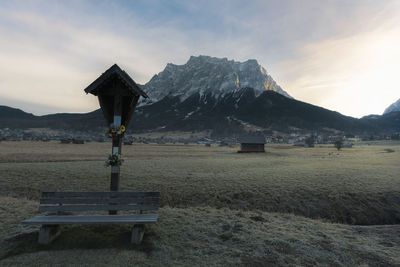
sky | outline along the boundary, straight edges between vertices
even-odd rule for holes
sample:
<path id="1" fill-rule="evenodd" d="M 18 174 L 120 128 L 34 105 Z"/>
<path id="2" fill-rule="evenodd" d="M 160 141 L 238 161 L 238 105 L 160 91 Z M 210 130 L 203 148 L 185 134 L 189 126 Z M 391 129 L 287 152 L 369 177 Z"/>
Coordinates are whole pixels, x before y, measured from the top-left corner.
<path id="1" fill-rule="evenodd" d="M 400 98 L 400 87 L 398 81 L 400 66 L 400 0 L 352 0 L 310 0 L 218 1 L 151 0 L 135 1 L 61 1 L 55 0 L 13 1 L 1 0 L 0 5 L 0 104 L 18 108 L 36 115 L 63 112 L 85 113 L 99 108 L 96 97 L 85 94 L 82 90 L 115 62 L 138 83 L 143 84 L 165 68 L 167 63 L 184 64 L 191 55 L 206 55 L 244 61 L 255 58 L 283 89 L 296 99 L 336 111 L 348 116 L 359 117 L 371 114 L 382 114 L 385 108 Z"/>

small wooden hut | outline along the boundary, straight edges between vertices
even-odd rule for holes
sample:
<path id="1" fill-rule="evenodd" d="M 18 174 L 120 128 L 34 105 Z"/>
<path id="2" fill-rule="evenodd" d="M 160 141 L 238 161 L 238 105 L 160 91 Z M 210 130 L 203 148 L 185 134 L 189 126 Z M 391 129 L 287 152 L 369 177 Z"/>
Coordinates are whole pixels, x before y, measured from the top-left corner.
<path id="1" fill-rule="evenodd" d="M 247 136 L 245 137 L 241 137 L 239 140 L 241 147 L 238 153 L 242 153 L 259 152 L 265 152 L 264 146 L 266 142 L 265 143 L 265 138 L 262 136 Z"/>
<path id="2" fill-rule="evenodd" d="M 75 144 L 84 144 L 84 140 L 82 139 L 72 139 L 72 143 Z"/>

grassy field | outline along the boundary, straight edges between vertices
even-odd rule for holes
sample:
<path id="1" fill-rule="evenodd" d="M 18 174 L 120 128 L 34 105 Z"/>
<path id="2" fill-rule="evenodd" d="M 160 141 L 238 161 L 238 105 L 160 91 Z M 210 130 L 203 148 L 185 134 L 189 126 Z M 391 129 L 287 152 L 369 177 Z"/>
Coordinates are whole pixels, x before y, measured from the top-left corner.
<path id="1" fill-rule="evenodd" d="M 139 264 L 146 265 L 240 265 L 247 266 L 284 265 L 368 265 L 375 266 L 400 265 L 400 226 L 383 224 L 399 224 L 400 217 L 400 143 L 361 143 L 352 148 L 338 151 L 331 146 L 303 148 L 286 145 L 268 145 L 264 154 L 238 154 L 235 148 L 193 145 L 136 145 L 123 147 L 124 164 L 121 175 L 121 190 L 161 190 L 160 222 L 148 228 L 143 245 L 135 247 L 129 246 L 129 227 L 64 227 L 62 234 L 50 248 L 36 245 L 37 228 L 21 227 L 20 221 L 36 214 L 40 190 L 107 190 L 109 186 L 109 169 L 103 167 L 104 160 L 111 149 L 111 143 L 89 143 L 84 145 L 60 144 L 53 142 L 0 142 L 0 252 L 1 264 L 69 264 L 110 265 L 117 256 L 119 265 Z M 74 236 L 88 235 L 83 241 L 78 241 Z M 83 262 L 79 262 L 75 254 L 82 258 Z"/>

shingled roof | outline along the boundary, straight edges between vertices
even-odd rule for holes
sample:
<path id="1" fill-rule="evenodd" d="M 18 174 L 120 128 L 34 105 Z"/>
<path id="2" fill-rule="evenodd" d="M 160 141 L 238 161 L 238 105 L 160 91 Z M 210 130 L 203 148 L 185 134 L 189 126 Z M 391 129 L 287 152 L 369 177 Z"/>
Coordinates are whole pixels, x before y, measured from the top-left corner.
<path id="1" fill-rule="evenodd" d="M 128 74 L 124 71 L 116 64 L 114 64 L 84 90 L 86 94 L 90 93 L 97 96 L 100 87 L 111 78 L 115 77 L 115 76 L 123 82 L 133 94 L 141 96 L 145 98 L 148 98 L 147 94 L 141 90 L 141 89 Z"/>
<path id="2" fill-rule="evenodd" d="M 266 144 L 264 136 L 243 136 L 239 138 L 239 142 L 241 143 L 250 144 Z"/>

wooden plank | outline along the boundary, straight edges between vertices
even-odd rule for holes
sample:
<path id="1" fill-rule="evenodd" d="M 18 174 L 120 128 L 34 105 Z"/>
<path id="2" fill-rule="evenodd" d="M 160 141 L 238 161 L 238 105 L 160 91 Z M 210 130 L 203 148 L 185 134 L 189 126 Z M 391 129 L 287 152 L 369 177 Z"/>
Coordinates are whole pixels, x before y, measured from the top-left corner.
<path id="1" fill-rule="evenodd" d="M 132 230 L 131 239 L 131 243 L 134 244 L 139 245 L 142 241 L 144 234 L 144 225 L 142 224 L 135 224 Z"/>
<path id="2" fill-rule="evenodd" d="M 109 203 L 118 204 L 158 204 L 160 200 L 160 198 L 156 197 L 144 197 L 142 198 L 46 198 L 40 199 L 40 204 L 111 204 Z"/>
<path id="3" fill-rule="evenodd" d="M 113 166 L 112 165 L 111 170 L 112 175 L 114 173 L 115 174 L 120 173 L 120 166 Z"/>
<path id="4" fill-rule="evenodd" d="M 111 216 L 107 215 L 79 216 L 68 215 L 56 216 L 37 216 L 23 221 L 22 224 L 43 224 L 47 225 L 70 224 L 143 224 L 156 223 L 158 218 L 158 214 L 133 214 L 131 215 L 115 215 Z"/>
<path id="5" fill-rule="evenodd" d="M 114 126 L 119 126 L 121 125 L 122 107 L 122 96 L 121 94 L 118 94 L 114 95 Z"/>
<path id="6" fill-rule="evenodd" d="M 51 225 L 42 225 L 39 231 L 38 239 L 38 243 L 41 244 L 46 245 L 50 243 L 60 234 L 59 225 L 53 225 L 55 224 Z"/>
<path id="7" fill-rule="evenodd" d="M 108 125 L 112 123 L 113 121 L 113 114 L 110 109 L 113 107 L 107 104 L 113 101 L 113 97 L 108 95 L 105 95 L 101 94 L 103 95 L 98 95 L 99 103 L 104 116 L 106 120 Z"/>
<path id="8" fill-rule="evenodd" d="M 156 191 L 145 192 L 141 192 L 117 191 L 119 192 L 109 191 L 101 192 L 93 191 L 81 192 L 77 191 L 73 191 L 53 192 L 45 191 L 41 193 L 41 197 L 43 198 L 58 197 L 90 197 L 105 198 L 116 197 L 123 198 L 148 197 L 158 197 L 160 196 L 160 192 Z"/>
<path id="9" fill-rule="evenodd" d="M 121 154 L 122 150 L 121 149 L 122 141 L 122 137 L 116 136 L 112 139 L 112 154 L 115 155 L 114 150 L 115 147 L 119 149 L 118 150 L 117 154 Z"/>
<path id="10" fill-rule="evenodd" d="M 114 172 L 113 168 L 111 171 L 110 190 L 113 191 L 118 191 L 119 189 L 119 182 L 120 174 L 119 169 L 118 167 L 118 172 Z"/>
<path id="11" fill-rule="evenodd" d="M 139 99 L 139 96 L 134 96 L 132 99 L 130 104 L 129 105 L 129 111 L 126 117 L 126 123 L 125 121 L 126 126 L 125 124 L 126 128 L 128 126 L 131 119 L 136 106 Z"/>
<path id="12" fill-rule="evenodd" d="M 113 83 L 113 88 L 116 93 L 114 97 L 114 116 L 113 123 L 114 127 L 119 127 L 121 126 L 122 114 L 122 97 L 120 93 L 118 93 L 116 89 L 117 85 L 114 81 Z M 110 191 L 118 191 L 119 189 L 119 181 L 120 176 L 119 167 L 117 172 L 116 172 L 112 169 L 111 173 L 110 182 Z M 121 155 L 122 136 L 116 135 L 118 136 L 113 137 L 112 142 L 112 154 L 115 155 L 114 152 L 114 147 L 118 147 L 118 149 L 117 154 Z M 116 212 L 110 212 L 110 214 L 116 214 Z"/>
<path id="13" fill-rule="evenodd" d="M 54 206 L 40 206 L 39 209 L 40 212 L 53 211 L 89 211 L 110 210 L 116 210 L 114 211 L 121 210 L 158 210 L 158 206 L 146 205 L 59 205 L 61 206 L 58 205 Z"/>

